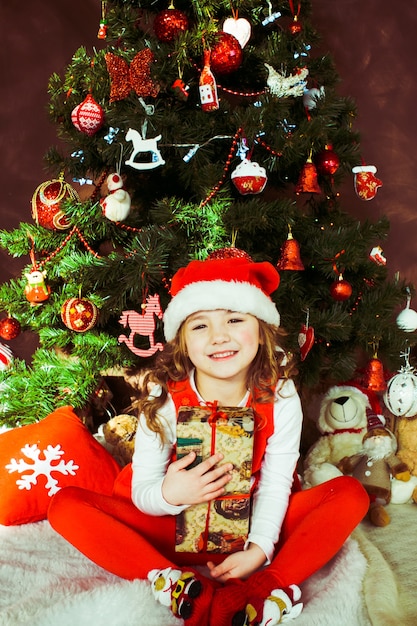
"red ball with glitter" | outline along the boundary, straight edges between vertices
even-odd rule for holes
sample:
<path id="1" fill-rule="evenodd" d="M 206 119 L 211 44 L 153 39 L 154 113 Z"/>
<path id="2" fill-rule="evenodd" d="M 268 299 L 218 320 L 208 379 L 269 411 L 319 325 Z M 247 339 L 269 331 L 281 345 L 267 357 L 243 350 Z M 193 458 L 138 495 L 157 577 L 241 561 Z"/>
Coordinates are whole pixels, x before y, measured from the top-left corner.
<path id="1" fill-rule="evenodd" d="M 180 34 L 188 30 L 189 24 L 187 15 L 183 12 L 172 7 L 171 7 L 157 14 L 154 20 L 153 26 L 155 34 L 159 41 L 164 42 L 171 42 Z"/>
<path id="2" fill-rule="evenodd" d="M 211 68 L 214 74 L 221 75 L 229 74 L 237 70 L 240 66 L 242 62 L 243 54 L 242 48 L 238 40 L 233 35 L 223 32 L 217 34 L 215 43 L 211 49 Z"/>
<path id="3" fill-rule="evenodd" d="M 21 330 L 21 326 L 18 320 L 12 317 L 6 317 L 0 321 L 0 338 L 6 340 L 11 340 L 16 338 L 20 334 Z"/>
<path id="4" fill-rule="evenodd" d="M 316 155 L 314 160 L 316 165 L 317 170 L 319 174 L 332 176 L 338 169 L 340 164 L 340 160 L 337 154 L 333 150 L 332 146 L 330 144 L 326 145 L 324 150 Z"/>
<path id="5" fill-rule="evenodd" d="M 92 137 L 103 125 L 104 121 L 104 110 L 95 100 L 91 94 L 88 94 L 83 102 L 76 106 L 72 111 L 71 118 L 73 125 L 80 131 Z"/>
<path id="6" fill-rule="evenodd" d="M 32 217 L 38 225 L 51 230 L 67 230 L 71 225 L 63 209 L 62 204 L 64 200 L 70 200 L 79 201 L 80 199 L 75 189 L 61 178 L 44 182 L 37 187 L 32 197 Z"/>
<path id="7" fill-rule="evenodd" d="M 84 298 L 71 298 L 65 301 L 61 309 L 61 317 L 64 324 L 71 330 L 78 332 L 86 332 L 95 326 L 98 316 L 98 309 L 92 302 Z"/>

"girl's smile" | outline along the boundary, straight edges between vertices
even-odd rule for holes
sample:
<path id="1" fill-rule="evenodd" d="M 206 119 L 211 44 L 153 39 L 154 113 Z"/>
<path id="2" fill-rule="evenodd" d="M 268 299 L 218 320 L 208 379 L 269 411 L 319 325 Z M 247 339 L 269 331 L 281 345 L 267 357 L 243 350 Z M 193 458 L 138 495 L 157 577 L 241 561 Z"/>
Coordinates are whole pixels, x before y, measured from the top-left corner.
<path id="1" fill-rule="evenodd" d="M 257 353 L 259 345 L 259 323 L 256 317 L 249 314 L 243 314 L 221 309 L 211 311 L 200 311 L 189 316 L 185 322 L 184 328 L 186 345 L 189 358 L 196 369 L 196 378 L 199 390 L 205 400 L 210 401 L 216 399 L 220 401 L 218 384 L 221 383 L 223 387 L 232 383 L 236 396 L 236 388 L 241 396 L 245 393 L 247 373 L 251 364 Z"/>

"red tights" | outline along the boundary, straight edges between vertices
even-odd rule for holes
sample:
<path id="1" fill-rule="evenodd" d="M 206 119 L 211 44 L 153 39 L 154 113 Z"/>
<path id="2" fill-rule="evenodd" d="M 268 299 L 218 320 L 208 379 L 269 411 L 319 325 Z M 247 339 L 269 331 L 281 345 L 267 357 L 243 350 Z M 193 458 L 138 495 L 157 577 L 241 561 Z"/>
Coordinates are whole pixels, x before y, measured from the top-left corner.
<path id="1" fill-rule="evenodd" d="M 145 514 L 138 510 L 128 498 L 102 495 L 76 487 L 67 487 L 58 492 L 51 501 L 48 518 L 53 528 L 90 559 L 105 569 L 125 579 L 145 579 L 152 568 L 161 569 L 165 567 L 204 564 L 209 560 L 220 562 L 225 555 L 200 555 L 177 553 L 173 550 L 175 531 L 175 518 L 171 516 L 156 517 Z M 291 496 L 275 557 L 267 569 L 283 587 L 294 583 L 299 584 L 329 561 L 341 547 L 348 536 L 365 515 L 369 506 L 369 499 L 364 489 L 356 479 L 349 477 L 339 477 L 311 489 L 295 493 Z"/>

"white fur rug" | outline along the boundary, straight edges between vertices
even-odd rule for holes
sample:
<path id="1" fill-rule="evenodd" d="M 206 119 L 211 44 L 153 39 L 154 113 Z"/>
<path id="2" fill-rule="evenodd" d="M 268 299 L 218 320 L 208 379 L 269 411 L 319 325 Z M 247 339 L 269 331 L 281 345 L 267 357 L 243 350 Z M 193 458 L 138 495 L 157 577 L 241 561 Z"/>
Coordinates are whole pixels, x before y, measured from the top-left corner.
<path id="1" fill-rule="evenodd" d="M 36 626 L 151 626 L 180 626 L 183 621 L 173 618 L 169 611 L 154 601 L 147 583 L 142 581 L 127 581 L 113 576 L 92 563 L 53 531 L 46 521 L 15 527 L 0 526 L 0 626 Z M 309 579 L 303 586 L 304 612 L 292 623 L 297 626 L 371 626 L 363 593 L 363 582 L 369 565 L 356 539 L 350 538 L 331 563 Z M 378 584 L 385 583 L 379 579 Z"/>

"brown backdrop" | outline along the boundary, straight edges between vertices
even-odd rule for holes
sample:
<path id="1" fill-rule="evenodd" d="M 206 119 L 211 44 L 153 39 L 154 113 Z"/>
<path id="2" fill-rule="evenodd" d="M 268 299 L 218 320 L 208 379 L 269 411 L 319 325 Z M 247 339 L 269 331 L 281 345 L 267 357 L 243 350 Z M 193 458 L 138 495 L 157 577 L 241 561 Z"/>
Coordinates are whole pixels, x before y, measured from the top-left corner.
<path id="1" fill-rule="evenodd" d="M 417 285 L 417 250 L 415 244 L 417 216 L 417 189 L 414 183 L 414 159 L 417 134 L 415 108 L 417 100 L 417 86 L 415 82 L 417 3 L 411 2 L 400 4 L 375 0 L 313 0 L 314 22 L 323 37 L 322 48 L 332 54 L 341 79 L 340 93 L 356 99 L 359 114 L 354 126 L 361 134 L 362 157 L 367 164 L 376 166 L 383 185 L 374 200 L 368 202 L 358 201 L 351 183 L 343 189 L 343 207 L 357 217 L 374 219 L 384 214 L 391 220 L 390 238 L 383 246 L 391 274 L 399 271 L 401 276 Z M 24 4 L 20 0 L 9 0 L 0 3 L 0 17 L 2 44 L 0 51 L 0 113 L 1 117 L 0 148 L 2 154 L 0 209 L 0 228 L 9 230 L 30 219 L 30 201 L 35 188 L 47 178 L 42 158 L 49 147 L 57 143 L 55 127 L 49 122 L 46 110 L 48 101 L 47 82 L 53 71 L 62 74 L 76 49 L 83 44 L 89 51 L 101 44 L 96 38 L 101 2 L 97 0 L 34 0 Z M 19 274 L 23 263 L 21 259 L 14 260 L 0 250 L 1 282 Z M 27 358 L 36 345 L 36 338 L 29 333 L 24 333 L 10 346 L 19 357 Z"/>

